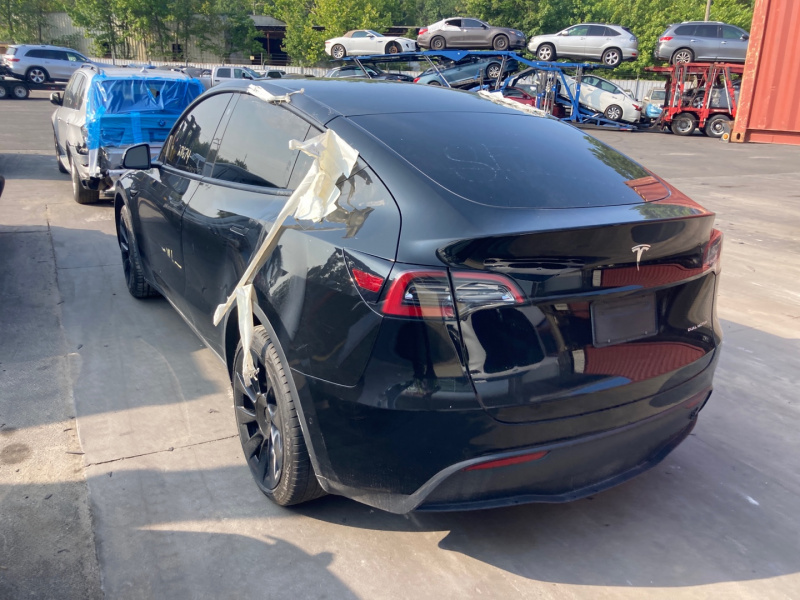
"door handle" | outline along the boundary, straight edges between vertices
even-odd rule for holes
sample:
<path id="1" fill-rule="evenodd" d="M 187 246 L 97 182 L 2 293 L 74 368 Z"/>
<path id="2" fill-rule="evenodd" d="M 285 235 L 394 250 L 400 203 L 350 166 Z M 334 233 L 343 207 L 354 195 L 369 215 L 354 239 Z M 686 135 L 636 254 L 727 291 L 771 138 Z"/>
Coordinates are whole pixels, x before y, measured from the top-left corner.
<path id="1" fill-rule="evenodd" d="M 238 235 L 245 236 L 249 230 L 248 228 L 242 227 L 236 225 L 232 225 L 231 227 L 230 225 L 230 231 Z"/>

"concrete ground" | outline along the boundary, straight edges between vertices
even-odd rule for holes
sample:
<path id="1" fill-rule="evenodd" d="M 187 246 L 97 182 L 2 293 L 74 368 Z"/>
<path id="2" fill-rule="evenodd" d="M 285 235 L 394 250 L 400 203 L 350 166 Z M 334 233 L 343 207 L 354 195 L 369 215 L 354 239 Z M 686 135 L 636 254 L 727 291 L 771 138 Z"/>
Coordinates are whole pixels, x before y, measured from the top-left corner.
<path id="1" fill-rule="evenodd" d="M 800 451 L 798 389 L 800 379 L 800 148 L 726 144 L 698 136 L 687 139 L 665 134 L 600 132 L 595 135 L 636 159 L 718 214 L 718 226 L 726 234 L 719 308 L 726 336 L 714 393 L 692 436 L 658 467 L 631 482 L 588 499 L 564 505 L 536 505 L 471 513 L 390 515 L 339 497 L 327 497 L 293 510 L 272 505 L 253 485 L 236 438 L 226 371 L 164 300 L 136 301 L 126 293 L 109 204 L 82 207 L 72 201 L 69 178 L 56 172 L 46 94 L 36 93 L 30 101 L 0 101 L 0 171 L 8 180 L 0 211 L 0 598 L 372 598 L 795 598 L 800 596 Z"/>

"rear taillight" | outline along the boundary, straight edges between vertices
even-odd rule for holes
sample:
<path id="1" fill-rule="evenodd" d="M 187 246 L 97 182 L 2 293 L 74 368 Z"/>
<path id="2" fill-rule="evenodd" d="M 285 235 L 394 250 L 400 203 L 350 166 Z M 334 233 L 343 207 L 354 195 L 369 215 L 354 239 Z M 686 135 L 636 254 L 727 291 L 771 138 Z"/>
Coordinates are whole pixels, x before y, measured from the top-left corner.
<path id="1" fill-rule="evenodd" d="M 381 306 L 381 311 L 387 315 L 424 318 L 445 318 L 450 319 L 455 317 L 455 311 L 449 281 L 445 270 L 422 270 L 420 271 L 408 271 L 394 275 Z"/>
<path id="2" fill-rule="evenodd" d="M 524 296 L 515 283 L 503 275 L 492 273 L 468 271 L 456 271 L 451 273 L 449 278 L 446 270 L 403 270 L 396 272 L 396 267 L 381 305 L 381 311 L 387 315 L 406 317 L 453 319 L 457 317 L 464 318 L 475 310 L 517 305 L 524 302 Z"/>
<path id="3" fill-rule="evenodd" d="M 7 62 L 18 62 L 21 60 L 18 58 L 6 58 Z"/>
<path id="4" fill-rule="evenodd" d="M 416 83 L 419 81 L 420 77 L 417 77 L 413 79 L 413 82 Z"/>
<path id="5" fill-rule="evenodd" d="M 633 104 L 634 109 L 638 111 L 641 111 L 641 106 L 637 105 L 638 104 Z"/>
<path id="6" fill-rule="evenodd" d="M 659 37 L 659 42 L 665 42 L 669 41 L 673 39 L 672 36 L 665 36 L 660 38 Z"/>
<path id="7" fill-rule="evenodd" d="M 524 297 L 517 286 L 505 276 L 493 273 L 477 272 L 453 272 L 452 275 L 456 306 L 459 317 L 463 318 L 477 309 L 494 308 L 524 303 Z"/>
<path id="8" fill-rule="evenodd" d="M 721 253 L 723 237 L 722 232 L 713 228 L 710 239 L 704 251 L 703 262 L 703 266 L 704 270 L 708 270 L 712 269 L 716 272 L 719 273 L 721 265 Z"/>
<path id="9" fill-rule="evenodd" d="M 352 273 L 355 281 L 358 287 L 366 291 L 376 293 L 380 291 L 383 285 L 384 279 L 378 276 L 356 268 L 352 268 Z"/>
<path id="10" fill-rule="evenodd" d="M 427 27 L 424 27 L 420 29 L 418 35 L 423 35 L 421 34 L 427 33 L 428 29 Z"/>

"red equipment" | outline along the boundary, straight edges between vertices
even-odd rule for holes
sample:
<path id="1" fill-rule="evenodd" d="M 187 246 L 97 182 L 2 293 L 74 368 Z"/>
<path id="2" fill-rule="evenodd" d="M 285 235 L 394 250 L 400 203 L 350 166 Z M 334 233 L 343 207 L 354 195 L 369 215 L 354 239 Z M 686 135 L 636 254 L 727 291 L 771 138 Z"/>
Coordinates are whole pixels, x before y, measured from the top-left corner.
<path id="1" fill-rule="evenodd" d="M 666 95 L 664 108 L 658 124 L 664 129 L 668 127 L 677 135 L 690 135 L 698 128 L 710 137 L 721 138 L 726 131 L 730 131 L 731 122 L 736 116 L 739 87 L 744 69 L 744 65 L 731 63 L 679 63 L 666 67 L 649 67 L 648 71 L 665 74 L 666 78 Z"/>

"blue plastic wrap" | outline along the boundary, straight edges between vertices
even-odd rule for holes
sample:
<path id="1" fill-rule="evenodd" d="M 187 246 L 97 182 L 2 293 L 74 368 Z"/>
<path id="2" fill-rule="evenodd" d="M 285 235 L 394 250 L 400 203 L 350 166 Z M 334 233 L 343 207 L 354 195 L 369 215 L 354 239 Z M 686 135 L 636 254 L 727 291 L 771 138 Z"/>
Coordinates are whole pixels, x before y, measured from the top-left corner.
<path id="1" fill-rule="evenodd" d="M 106 147 L 123 146 L 145 142 L 150 143 L 163 143 L 173 124 L 189 104 L 205 90 L 202 84 L 198 79 L 183 79 L 167 78 L 148 73 L 133 73 L 123 78 L 100 74 L 92 79 L 87 101 L 86 115 L 87 145 L 90 150 Z"/>

